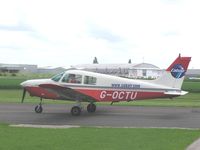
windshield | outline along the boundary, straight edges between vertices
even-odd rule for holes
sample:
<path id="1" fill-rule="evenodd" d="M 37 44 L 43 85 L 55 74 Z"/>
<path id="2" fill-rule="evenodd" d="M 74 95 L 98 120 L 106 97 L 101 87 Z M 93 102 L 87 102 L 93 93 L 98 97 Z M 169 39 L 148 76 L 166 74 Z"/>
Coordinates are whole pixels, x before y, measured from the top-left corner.
<path id="1" fill-rule="evenodd" d="M 64 72 L 61 73 L 56 75 L 51 78 L 52 80 L 58 82 L 62 77 L 64 73 Z"/>
<path id="2" fill-rule="evenodd" d="M 69 73 L 71 74 L 65 74 L 62 80 L 62 82 L 69 83 L 77 83 L 81 84 L 82 82 L 82 75 L 76 74 Z"/>

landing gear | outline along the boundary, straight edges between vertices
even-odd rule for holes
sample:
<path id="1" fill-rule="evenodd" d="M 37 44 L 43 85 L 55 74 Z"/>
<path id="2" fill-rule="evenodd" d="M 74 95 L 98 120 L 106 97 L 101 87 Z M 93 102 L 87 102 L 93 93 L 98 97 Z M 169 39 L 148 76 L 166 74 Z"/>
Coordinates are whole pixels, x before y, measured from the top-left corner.
<path id="1" fill-rule="evenodd" d="M 79 116 L 80 115 L 83 108 L 83 107 L 80 100 L 75 101 L 77 102 L 76 105 L 71 108 L 71 115 L 74 116 Z"/>
<path id="2" fill-rule="evenodd" d="M 71 115 L 74 116 L 79 116 L 81 114 L 83 107 L 81 104 L 81 101 L 77 101 L 77 104 L 71 108 Z M 91 103 L 87 105 L 87 109 L 88 113 L 94 113 L 96 110 L 96 106 L 92 101 Z M 35 112 L 38 113 L 42 113 L 43 111 L 42 102 L 42 98 L 40 98 L 40 103 L 36 106 L 35 107 Z"/>
<path id="3" fill-rule="evenodd" d="M 80 115 L 83 108 L 80 101 L 79 103 L 78 101 L 77 105 L 72 107 L 71 110 L 71 115 L 74 116 L 79 116 Z M 87 105 L 87 109 L 88 113 L 94 113 L 96 110 L 96 105 L 92 103 L 91 103 Z"/>
<path id="4" fill-rule="evenodd" d="M 96 110 L 96 105 L 92 103 L 91 103 L 87 105 L 87 109 L 88 113 L 94 113 Z"/>
<path id="5" fill-rule="evenodd" d="M 79 116 L 81 113 L 81 108 L 78 106 L 73 106 L 71 110 L 72 117 L 73 116 Z"/>
<path id="6" fill-rule="evenodd" d="M 35 112 L 38 113 L 42 113 L 43 109 L 42 105 L 37 105 L 35 108 Z"/>
<path id="7" fill-rule="evenodd" d="M 40 101 L 39 106 L 38 104 L 35 108 L 35 112 L 38 113 L 42 113 L 43 109 L 42 104 L 42 98 L 40 98 Z"/>

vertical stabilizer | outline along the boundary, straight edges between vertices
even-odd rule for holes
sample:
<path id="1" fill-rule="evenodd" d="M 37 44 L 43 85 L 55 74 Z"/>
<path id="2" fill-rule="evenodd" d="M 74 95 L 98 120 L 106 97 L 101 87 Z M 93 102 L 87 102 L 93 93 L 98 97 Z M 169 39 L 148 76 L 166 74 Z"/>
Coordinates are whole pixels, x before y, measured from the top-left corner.
<path id="1" fill-rule="evenodd" d="M 191 59 L 191 57 L 181 57 L 180 53 L 179 55 L 173 63 L 164 71 L 163 75 L 159 77 L 159 78 L 154 81 L 154 83 L 162 85 L 169 87 L 180 89 L 181 89 L 182 84 L 184 79 L 185 74 L 188 68 L 189 63 Z"/>

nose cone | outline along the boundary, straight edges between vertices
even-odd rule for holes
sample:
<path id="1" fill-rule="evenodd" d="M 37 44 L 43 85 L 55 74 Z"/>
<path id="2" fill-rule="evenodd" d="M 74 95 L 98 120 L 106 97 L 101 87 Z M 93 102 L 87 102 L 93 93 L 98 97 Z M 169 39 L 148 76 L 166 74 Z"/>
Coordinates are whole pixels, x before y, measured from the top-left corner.
<path id="1" fill-rule="evenodd" d="M 23 87 L 26 87 L 28 85 L 28 81 L 25 81 L 19 84 Z"/>
<path id="2" fill-rule="evenodd" d="M 22 87 L 32 87 L 32 86 L 36 87 L 41 84 L 49 83 L 53 82 L 49 79 L 36 79 L 32 80 L 29 80 L 25 81 L 20 84 Z"/>
<path id="3" fill-rule="evenodd" d="M 35 80 L 29 80 L 22 82 L 20 85 L 23 87 L 33 86 L 37 86 L 37 84 L 39 83 L 35 82 Z"/>

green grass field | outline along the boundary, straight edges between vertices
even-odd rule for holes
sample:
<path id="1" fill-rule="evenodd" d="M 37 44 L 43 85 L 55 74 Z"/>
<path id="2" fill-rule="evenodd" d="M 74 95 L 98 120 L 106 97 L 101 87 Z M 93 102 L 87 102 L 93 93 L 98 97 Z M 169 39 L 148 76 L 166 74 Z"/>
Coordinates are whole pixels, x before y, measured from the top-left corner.
<path id="1" fill-rule="evenodd" d="M 83 127 L 79 128 L 59 129 L 50 129 L 30 128 L 10 127 L 6 125 L 0 125 L 0 142 L 1 140 L 0 149 L 3 150 L 62 150 L 66 149 L 75 150 L 123 150 L 121 149 L 128 150 L 183 150 L 190 144 L 200 136 L 200 130 L 173 129 L 154 129 L 132 128 L 93 128 Z"/>
<path id="2" fill-rule="evenodd" d="M 45 78 L 49 78 L 53 76 L 52 74 L 24 74 L 26 75 L 22 74 L 19 74 L 19 75 L 12 77 L 14 76 L 0 76 L 0 89 L 19 89 L 21 88 L 20 83 L 26 80 L 30 79 Z"/>
<path id="3" fill-rule="evenodd" d="M 186 91 L 193 92 L 194 93 L 195 92 L 196 93 L 200 93 L 200 81 L 198 80 L 199 81 L 195 80 L 193 81 L 191 80 L 187 80 L 183 82 L 183 84 L 182 89 Z"/>
<path id="4" fill-rule="evenodd" d="M 20 83 L 26 80 L 25 78 L 17 78 L 13 77 L 7 78 L 3 77 L 3 79 L 1 76 L 0 81 L 0 89 L 17 89 L 21 88 L 20 85 Z"/>

